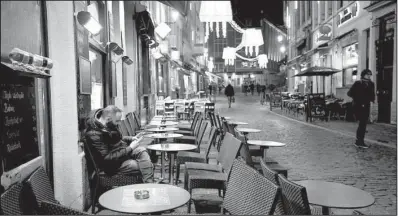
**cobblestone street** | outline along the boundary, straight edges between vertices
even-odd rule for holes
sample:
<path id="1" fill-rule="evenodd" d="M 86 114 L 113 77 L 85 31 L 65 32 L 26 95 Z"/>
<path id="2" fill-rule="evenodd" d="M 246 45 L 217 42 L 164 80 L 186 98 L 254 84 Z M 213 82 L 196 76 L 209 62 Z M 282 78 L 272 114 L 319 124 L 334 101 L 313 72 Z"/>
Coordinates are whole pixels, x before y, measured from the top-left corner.
<path id="1" fill-rule="evenodd" d="M 372 194 L 376 200 L 375 204 L 368 208 L 360 209 L 364 214 L 392 214 L 396 215 L 396 203 L 397 199 L 396 194 L 397 174 L 396 149 L 377 145 L 373 145 L 368 149 L 364 150 L 356 148 L 353 144 L 354 138 L 339 136 L 334 133 L 305 125 L 301 123 L 283 118 L 274 114 L 265 106 L 260 105 L 258 96 L 247 96 L 240 93 L 236 96 L 236 101 L 230 109 L 227 107 L 226 100 L 223 96 L 217 96 L 217 100 L 216 107 L 222 116 L 231 116 L 234 120 L 243 121 L 249 123 L 246 127 L 261 129 L 265 133 L 249 134 L 249 139 L 272 140 L 286 143 L 286 147 L 270 149 L 268 154 L 282 165 L 290 168 L 289 173 L 289 179 L 294 180 L 315 179 L 342 183 L 362 189 Z M 352 210 L 343 210 L 333 209 L 333 212 L 339 214 L 350 214 Z"/>

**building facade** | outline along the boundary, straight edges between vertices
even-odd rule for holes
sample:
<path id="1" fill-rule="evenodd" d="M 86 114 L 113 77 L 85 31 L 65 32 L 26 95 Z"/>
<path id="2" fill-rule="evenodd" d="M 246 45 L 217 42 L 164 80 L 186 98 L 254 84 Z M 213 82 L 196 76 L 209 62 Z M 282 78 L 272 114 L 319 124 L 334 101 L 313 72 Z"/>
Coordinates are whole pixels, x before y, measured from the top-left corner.
<path id="1" fill-rule="evenodd" d="M 323 92 L 327 95 L 332 95 L 350 102 L 347 92 L 353 83 L 360 78 L 360 72 L 367 68 L 374 72 L 372 79 L 376 84 L 377 101 L 372 106 L 372 118 L 380 122 L 396 122 L 396 24 L 396 1 L 386 1 L 382 3 L 373 1 L 284 1 L 284 18 L 288 31 L 288 51 L 287 70 L 288 90 L 291 92 L 295 91 L 303 93 L 319 93 Z M 342 71 L 326 77 L 292 77 L 296 74 L 312 66 L 322 66 L 335 68 Z M 392 57 L 382 59 L 381 55 Z"/>
<path id="2" fill-rule="evenodd" d="M 91 203 L 85 159 L 81 140 L 85 125 L 85 120 L 91 110 L 113 104 L 123 109 L 124 113 L 137 112 L 144 124 L 154 113 L 154 106 L 158 93 L 163 93 L 167 96 L 172 96 L 173 86 L 177 85 L 184 71 L 182 62 L 171 62 L 171 50 L 179 50 L 182 54 L 179 59 L 190 59 L 192 56 L 181 43 L 187 14 L 189 2 L 176 3 L 153 1 L 29 1 L 25 2 L 1 1 L 1 23 L 2 27 L 1 42 L 1 101 L 6 100 L 15 104 L 9 117 L 2 104 L 1 136 L 1 190 L 6 189 L 16 182 L 22 181 L 40 166 L 44 167 L 53 183 L 56 199 L 63 205 L 78 209 L 87 210 Z M 11 66 L 10 53 L 15 47 L 33 54 L 46 57 L 52 60 L 54 66 L 46 74 L 34 75 L 24 72 L 18 72 Z M 78 19 L 79 12 L 88 12 L 102 27 L 98 34 L 91 34 Z M 172 22 L 176 24 L 169 23 L 172 29 L 169 36 L 162 40 L 154 30 L 161 22 Z M 7 118 L 20 119 L 21 127 L 8 128 Z M 198 34 L 196 42 L 189 34 L 190 46 L 200 42 L 202 35 Z M 22 102 L 8 100 L 15 93 Z M 171 15 L 178 11 L 179 17 L 175 19 Z M 195 29 L 201 23 L 191 24 Z M 13 133 L 8 138 L 2 135 Z M 198 14 L 198 9 L 191 12 Z M 16 136 L 22 133 L 24 137 Z"/>

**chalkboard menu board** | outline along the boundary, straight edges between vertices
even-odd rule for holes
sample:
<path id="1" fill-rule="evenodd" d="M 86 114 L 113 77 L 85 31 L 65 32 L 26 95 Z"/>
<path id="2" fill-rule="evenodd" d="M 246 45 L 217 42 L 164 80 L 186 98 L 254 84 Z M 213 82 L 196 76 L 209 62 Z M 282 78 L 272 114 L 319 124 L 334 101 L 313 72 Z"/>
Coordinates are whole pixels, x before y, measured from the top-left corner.
<path id="1" fill-rule="evenodd" d="M 11 78 L 5 77 L 0 78 L 0 110 L 1 108 L 0 117 L 1 145 L 3 167 L 4 165 L 4 171 L 10 170 L 22 164 L 39 156 L 39 151 L 37 131 L 37 117 L 36 110 L 34 78 L 28 77 L 15 77 Z"/>
<path id="2" fill-rule="evenodd" d="M 315 94 L 308 94 L 307 97 L 307 107 L 308 105 L 307 113 L 307 117 L 312 118 L 322 118 L 326 117 L 326 113 L 325 94 L 323 93 L 317 93 Z"/>

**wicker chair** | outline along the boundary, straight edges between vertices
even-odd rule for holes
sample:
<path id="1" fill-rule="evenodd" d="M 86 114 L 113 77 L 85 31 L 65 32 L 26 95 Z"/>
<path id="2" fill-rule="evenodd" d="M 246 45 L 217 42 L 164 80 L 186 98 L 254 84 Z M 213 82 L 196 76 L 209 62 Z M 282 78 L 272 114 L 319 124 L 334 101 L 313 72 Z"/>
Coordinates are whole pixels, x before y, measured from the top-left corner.
<path id="1" fill-rule="evenodd" d="M 39 167 L 36 171 L 34 171 L 31 175 L 26 181 L 25 183 L 28 188 L 32 191 L 33 198 L 35 198 L 30 201 L 31 202 L 34 209 L 36 210 L 41 207 L 39 202 L 45 201 L 57 204 L 59 204 L 59 203 L 55 198 L 54 192 L 51 185 L 50 180 L 43 167 Z"/>
<path id="2" fill-rule="evenodd" d="M 283 176 L 279 174 L 278 177 L 279 182 L 282 189 L 282 199 L 284 206 L 285 211 L 287 215 L 322 215 L 322 209 L 318 207 L 311 207 L 309 204 L 306 188 L 302 186 L 290 181 Z"/>
<path id="3" fill-rule="evenodd" d="M 134 184 L 143 183 L 142 175 L 140 171 L 138 171 L 135 173 L 128 174 L 124 174 L 108 175 L 102 171 L 101 172 L 95 162 L 93 154 L 90 148 L 86 142 L 84 142 L 84 149 L 87 166 L 90 185 L 91 192 L 92 206 L 92 212 L 94 215 L 96 203 L 97 205 L 97 200 L 99 196 L 99 192 L 100 186 L 106 190 L 115 187 L 129 185 Z"/>
<path id="4" fill-rule="evenodd" d="M 230 133 L 226 133 L 224 140 L 219 153 L 217 156 L 217 160 L 220 165 L 189 162 L 185 163 L 185 176 L 184 187 L 192 196 L 192 190 L 198 188 L 202 188 L 219 189 L 219 194 L 222 189 L 225 193 L 226 182 L 232 166 L 234 159 L 236 158 L 241 145 L 241 142 L 235 138 Z M 191 204 L 192 199 L 188 203 L 188 213 L 190 212 Z"/>
<path id="5" fill-rule="evenodd" d="M 194 144 L 198 146 L 198 148 L 194 150 L 198 152 L 201 150 L 199 148 L 202 142 L 204 134 L 206 130 L 208 123 L 209 122 L 202 121 L 204 122 L 200 121 L 202 122 L 199 128 L 198 126 L 198 130 L 199 129 L 195 136 L 184 136 L 176 138 L 177 142 L 184 143 Z"/>
<path id="6" fill-rule="evenodd" d="M 270 215 L 274 214 L 275 209 L 280 196 L 281 196 L 281 192 L 280 188 L 253 169 L 245 164 L 242 160 L 235 159 L 232 166 L 230 175 L 228 180 L 228 184 L 223 203 L 223 214 L 227 212 L 233 215 Z"/>
<path id="7" fill-rule="evenodd" d="M 187 135 L 194 135 L 197 129 L 197 128 L 200 124 L 203 118 L 201 113 L 195 113 L 195 116 L 193 121 L 191 125 L 189 126 L 186 125 L 185 127 L 181 126 L 176 126 L 180 129 L 178 130 L 173 132 Z"/>
<path id="8" fill-rule="evenodd" d="M 209 159 L 209 155 L 211 148 L 211 147 L 216 141 L 217 132 L 215 127 L 212 127 L 210 131 L 210 136 L 207 149 L 206 150 L 205 154 L 194 152 L 185 151 L 181 151 L 177 153 L 176 168 L 176 185 L 178 184 L 178 180 L 180 175 L 180 166 L 185 163 L 188 162 L 208 163 Z"/>
<path id="9" fill-rule="evenodd" d="M 252 158 L 251 152 L 244 136 L 239 132 L 235 128 L 235 132 L 236 134 L 238 139 L 242 142 L 242 146 L 240 150 L 240 154 L 244 159 L 249 166 L 253 167 L 259 171 L 263 170 L 262 169 L 260 164 L 253 161 Z M 269 168 L 274 171 L 278 173 L 283 174 L 286 178 L 288 174 L 288 169 L 278 164 L 268 164 Z"/>
<path id="10" fill-rule="evenodd" d="M 54 203 L 46 201 L 41 201 L 40 204 L 40 208 L 38 213 L 41 215 L 92 215 L 81 211 L 80 211 Z"/>
<path id="11" fill-rule="evenodd" d="M 0 204 L 1 206 L 2 211 L 4 215 L 17 215 L 30 214 L 24 210 L 24 203 L 22 202 L 23 194 L 23 184 L 21 183 L 17 183 L 13 185 L 3 193 L 2 193 L 0 198 L 1 202 Z"/>
<path id="12" fill-rule="evenodd" d="M 352 215 L 366 215 L 361 212 L 357 210 L 354 210 L 352 213 Z"/>

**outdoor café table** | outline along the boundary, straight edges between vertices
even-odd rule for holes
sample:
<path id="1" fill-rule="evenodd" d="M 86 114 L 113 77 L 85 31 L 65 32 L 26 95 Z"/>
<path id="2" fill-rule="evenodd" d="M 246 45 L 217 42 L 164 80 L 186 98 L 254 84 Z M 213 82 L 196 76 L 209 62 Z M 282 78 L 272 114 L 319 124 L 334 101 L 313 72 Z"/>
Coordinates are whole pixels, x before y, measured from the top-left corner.
<path id="1" fill-rule="evenodd" d="M 270 147 L 282 147 L 286 145 L 286 144 L 278 142 L 273 141 L 257 140 L 247 140 L 247 142 L 249 145 L 253 145 L 260 146 L 260 148 L 263 152 L 263 160 L 266 161 L 266 152 L 269 148 Z M 270 161 L 272 161 L 271 159 Z"/>
<path id="2" fill-rule="evenodd" d="M 232 118 L 227 116 L 225 117 L 224 118 L 224 119 L 229 120 Z"/>
<path id="3" fill-rule="evenodd" d="M 239 125 L 245 125 L 249 124 L 245 122 L 232 121 L 228 121 L 228 124 L 232 126 L 232 130 L 236 129 L 234 128 L 237 127 Z"/>
<path id="4" fill-rule="evenodd" d="M 169 162 L 169 183 L 173 185 L 174 179 L 174 174 L 173 170 L 175 154 L 179 151 L 184 151 L 193 150 L 197 148 L 197 145 L 178 143 L 166 143 L 162 144 L 154 144 L 146 147 L 148 149 L 156 151 L 161 151 L 162 157 L 162 161 L 164 152 L 168 152 Z M 163 162 L 162 164 L 162 168 L 161 172 L 162 172 L 161 176 L 164 176 L 164 172 L 165 172 Z M 161 177 L 161 180 L 163 180 L 163 177 Z"/>
<path id="5" fill-rule="evenodd" d="M 166 128 L 161 127 L 159 128 L 149 128 L 145 130 L 148 132 L 156 132 L 154 133 L 161 132 L 176 131 L 180 129 L 173 127 L 164 127 Z"/>
<path id="6" fill-rule="evenodd" d="M 237 128 L 238 131 L 243 133 L 243 134 L 245 137 L 246 141 L 248 140 L 247 135 L 250 133 L 256 133 L 261 132 L 261 130 L 249 128 Z"/>
<path id="7" fill-rule="evenodd" d="M 158 213 L 174 209 L 179 207 L 185 204 L 189 201 L 190 197 L 189 192 L 179 187 L 171 185 L 161 184 L 134 184 L 132 185 L 124 186 L 115 188 L 108 191 L 103 194 L 99 197 L 99 201 L 100 205 L 108 209 L 115 211 L 124 213 L 139 214 L 143 214 Z M 134 192 L 139 190 L 147 190 L 149 193 L 149 198 L 145 199 L 135 199 Z"/>
<path id="8" fill-rule="evenodd" d="M 330 213 L 329 208 L 349 209 L 354 209 L 367 207 L 374 204 L 375 200 L 373 196 L 366 192 L 360 189 L 350 186 L 338 183 L 322 181 L 314 180 L 305 180 L 303 181 L 296 181 L 295 183 L 305 187 L 307 192 L 309 203 L 315 205 L 321 206 L 323 215 L 329 215 Z"/>
<path id="9" fill-rule="evenodd" d="M 170 121 L 166 122 L 158 121 L 152 121 L 148 124 L 151 125 L 153 125 L 163 127 L 169 126 L 178 125 L 178 122 Z"/>

